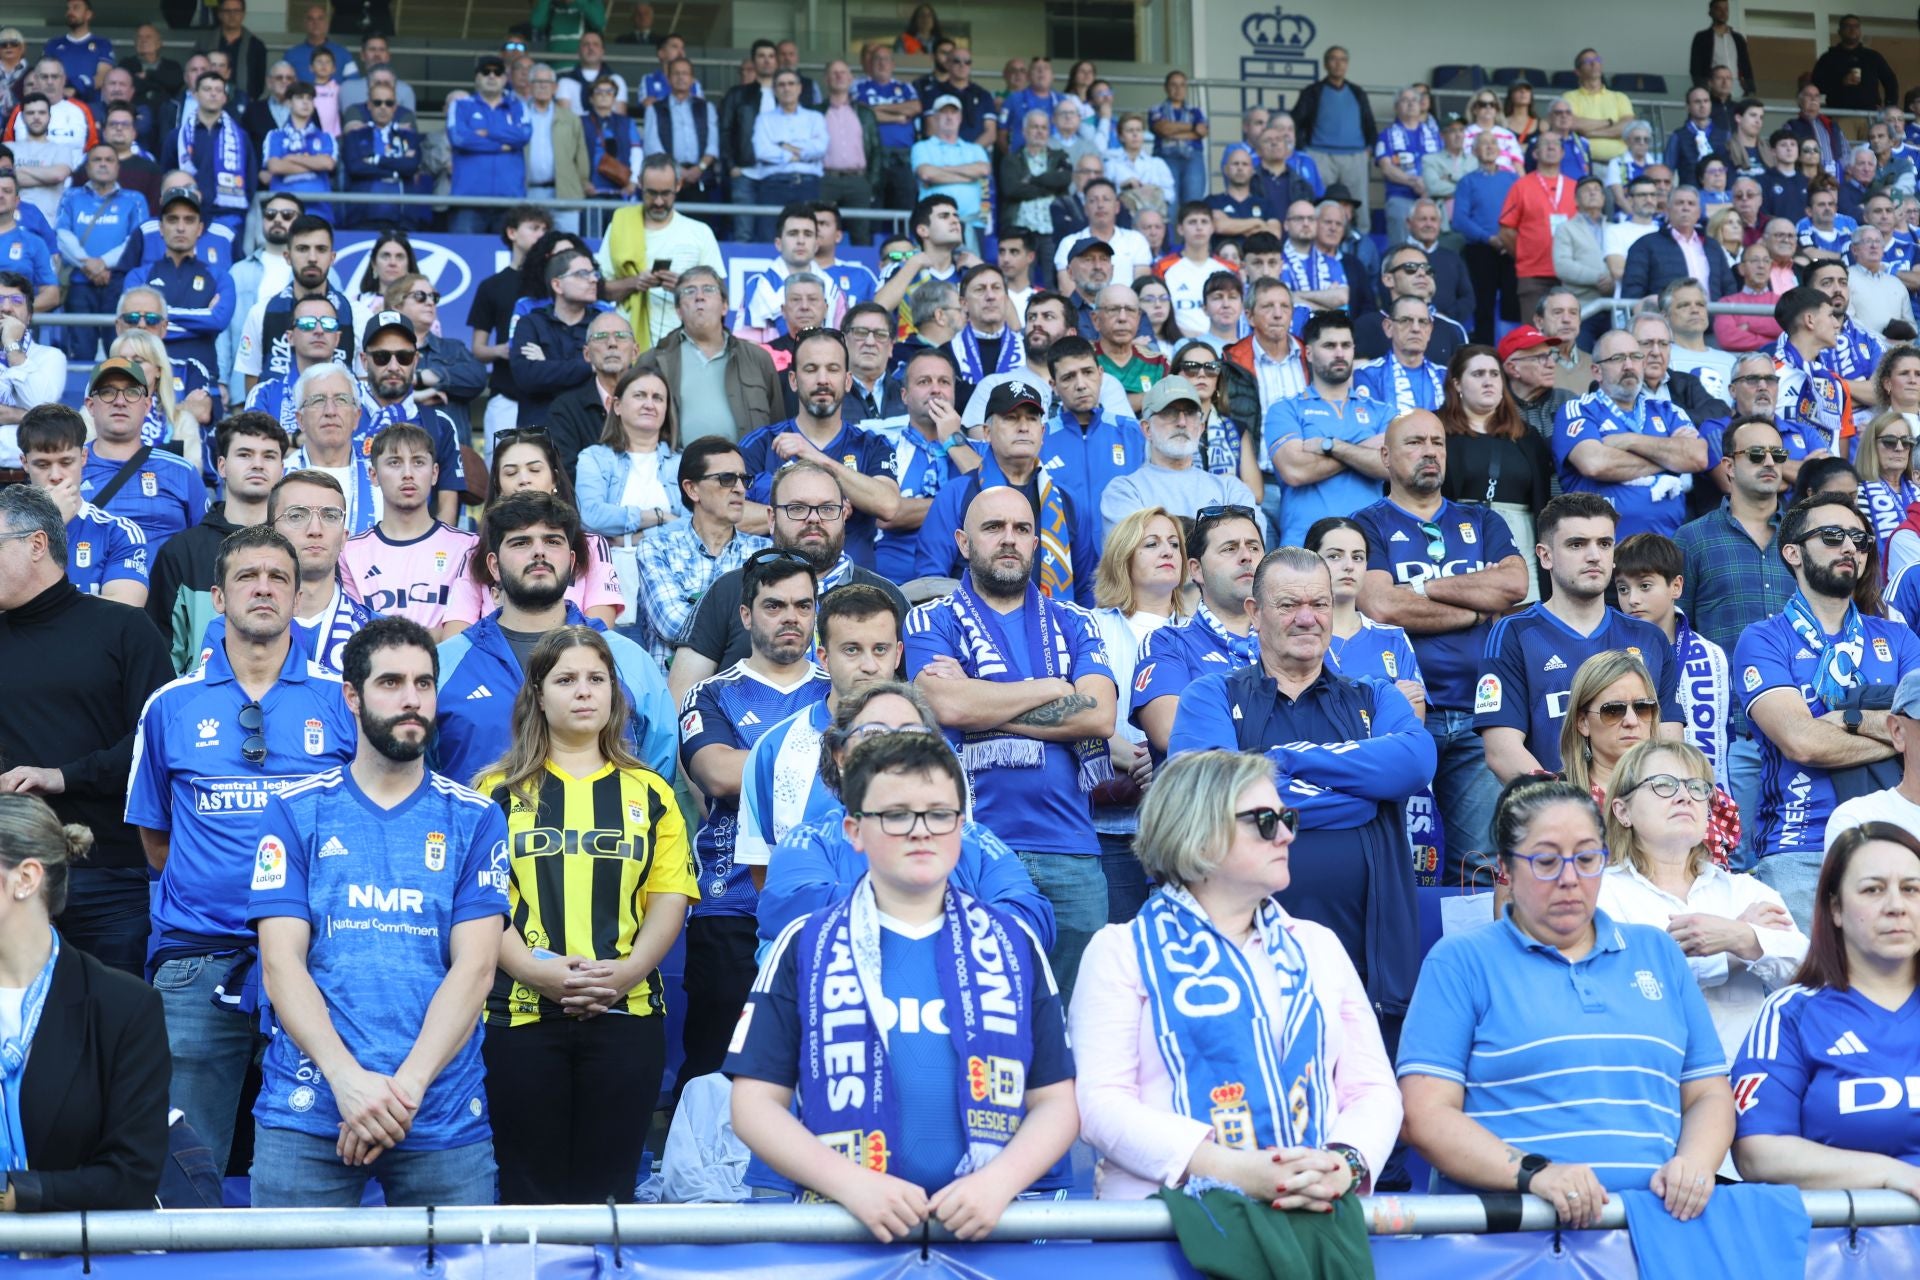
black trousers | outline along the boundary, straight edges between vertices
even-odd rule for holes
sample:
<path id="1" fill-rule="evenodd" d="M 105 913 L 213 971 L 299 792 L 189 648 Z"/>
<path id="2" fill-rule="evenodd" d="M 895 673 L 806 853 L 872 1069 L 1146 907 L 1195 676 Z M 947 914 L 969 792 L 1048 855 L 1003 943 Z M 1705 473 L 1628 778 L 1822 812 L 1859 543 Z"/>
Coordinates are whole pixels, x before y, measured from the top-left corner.
<path id="1" fill-rule="evenodd" d="M 73 867 L 67 903 L 57 922 L 63 937 L 99 961 L 145 980 L 144 967 L 149 940 L 151 904 L 147 873 L 139 868 Z"/>
<path id="2" fill-rule="evenodd" d="M 665 1064 L 664 1017 L 608 1013 L 583 1021 L 564 1017 L 513 1028 L 487 1027 L 482 1045 L 501 1200 L 505 1204 L 631 1202 L 648 1128 L 658 1100 Z"/>
<path id="3" fill-rule="evenodd" d="M 1492 344 L 1494 340 L 1496 294 L 1498 297 L 1500 318 L 1513 323 L 1521 319 L 1517 305 L 1517 287 L 1513 257 L 1485 244 L 1469 244 L 1462 249 L 1462 258 L 1475 293 L 1475 309 L 1471 337 L 1475 343 Z"/>
<path id="4" fill-rule="evenodd" d="M 757 924 L 753 916 L 710 915 L 690 917 L 685 928 L 686 954 L 683 981 L 686 1014 L 683 1029 L 684 1060 L 678 1074 L 676 1097 L 687 1081 L 721 1069 L 731 1037 L 757 972 L 754 956 L 757 943 Z"/>

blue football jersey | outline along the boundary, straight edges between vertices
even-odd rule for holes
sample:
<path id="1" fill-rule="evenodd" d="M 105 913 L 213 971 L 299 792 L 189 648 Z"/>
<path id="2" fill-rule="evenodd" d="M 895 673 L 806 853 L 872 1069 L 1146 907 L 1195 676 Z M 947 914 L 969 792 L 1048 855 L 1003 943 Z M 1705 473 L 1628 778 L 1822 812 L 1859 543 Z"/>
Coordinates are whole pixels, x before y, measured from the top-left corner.
<path id="1" fill-rule="evenodd" d="M 1642 393 L 1631 414 L 1623 414 L 1604 392 L 1595 390 L 1563 406 L 1557 417 L 1552 445 L 1563 489 L 1568 492 L 1591 492 L 1607 498 L 1619 513 L 1618 535 L 1622 540 L 1637 533 L 1654 532 L 1671 537 L 1685 518 L 1687 489 L 1681 487 L 1678 478 L 1661 473 L 1621 483 L 1593 480 L 1579 472 L 1570 459 L 1577 447 L 1623 432 L 1669 438 L 1694 425 L 1681 407 L 1669 401 L 1654 399 Z"/>
<path id="2" fill-rule="evenodd" d="M 148 585 L 150 566 L 146 538 L 139 526 L 127 518 L 108 513 L 84 501 L 73 519 L 67 521 L 68 555 L 68 576 L 77 588 L 97 596 L 108 583 L 127 581 Z"/>
<path id="3" fill-rule="evenodd" d="M 824 670 L 810 664 L 804 676 L 789 687 L 774 684 L 742 661 L 694 686 L 687 696 L 680 721 L 681 759 L 691 761 L 703 747 L 718 745 L 745 751 L 772 727 L 829 696 L 830 682 Z M 757 897 L 747 865 L 735 860 L 739 804 L 737 796 L 709 797 L 707 816 L 698 829 L 694 844 L 699 867 L 701 898 L 691 909 L 695 915 L 754 915 Z"/>
<path id="4" fill-rule="evenodd" d="M 170 536 L 199 523 L 207 508 L 206 490 L 197 468 L 179 455 L 162 449 L 154 449 L 125 483 L 109 499 L 103 509 L 113 515 L 123 517 L 138 526 L 145 536 L 149 555 L 155 555 Z M 91 442 L 86 448 L 79 488 L 80 496 L 92 505 L 96 494 L 107 488 L 124 465 L 124 461 L 98 457 Z"/>
<path id="5" fill-rule="evenodd" d="M 1920 1162 L 1920 1083 L 1912 1065 L 1920 1059 L 1920 1020 L 1913 1017 L 1920 994 L 1913 995 L 1900 1010 L 1888 1010 L 1855 991 L 1788 986 L 1774 993 L 1763 1006 L 1732 1067 L 1737 1137 L 1783 1134 L 1846 1150 L 1878 1153 L 1911 1163 Z"/>
<path id="6" fill-rule="evenodd" d="M 1678 696 L 1678 671 L 1671 644 L 1657 627 L 1608 607 L 1601 624 L 1592 635 L 1580 635 L 1540 602 L 1493 624 L 1484 655 L 1485 670 L 1476 688 L 1474 725 L 1477 732 L 1500 726 L 1523 731 L 1528 750 L 1545 770 L 1561 769 L 1560 733 L 1570 709 L 1571 685 L 1580 665 L 1595 655 L 1612 650 L 1627 650 L 1641 658 L 1652 676 L 1663 719 L 1678 724 L 1683 722 Z"/>
<path id="7" fill-rule="evenodd" d="M 1432 521 L 1424 521 L 1384 498 L 1352 515 L 1366 533 L 1368 569 L 1388 572 L 1396 585 L 1407 586 L 1417 581 L 1476 572 L 1519 554 L 1504 519 L 1487 507 L 1444 501 Z M 1426 683 L 1429 706 L 1462 712 L 1471 709 L 1489 625 L 1483 623 L 1452 632 L 1413 637 L 1412 644 Z"/>

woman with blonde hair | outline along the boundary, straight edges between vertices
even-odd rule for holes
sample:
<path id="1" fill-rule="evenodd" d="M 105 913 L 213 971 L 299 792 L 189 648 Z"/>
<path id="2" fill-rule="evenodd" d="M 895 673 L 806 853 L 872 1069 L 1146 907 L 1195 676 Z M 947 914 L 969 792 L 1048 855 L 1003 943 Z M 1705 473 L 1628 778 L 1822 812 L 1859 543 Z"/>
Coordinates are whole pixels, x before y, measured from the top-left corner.
<path id="1" fill-rule="evenodd" d="M 1269 761 L 1257 756 L 1214 750 L 1186 754 L 1166 763 L 1141 808 L 1136 855 L 1160 885 L 1131 924 L 1109 924 L 1087 945 L 1070 1012 L 1082 1133 L 1100 1154 L 1094 1193 L 1103 1199 L 1136 1199 L 1194 1180 L 1274 1208 L 1331 1213 L 1343 1197 L 1367 1193 L 1398 1135 L 1403 1111 L 1378 1023 L 1355 967 L 1331 929 L 1290 915 L 1274 897 L 1290 885 L 1289 853 L 1299 816 L 1280 802 Z M 1212 1016 L 1198 1016 L 1177 974 L 1190 954 L 1211 955 Z"/>
<path id="2" fill-rule="evenodd" d="M 1642 659 L 1628 650 L 1610 650 L 1590 657 L 1577 669 L 1570 689 L 1560 739 L 1564 779 L 1586 790 L 1598 805 L 1604 805 L 1616 766 L 1629 749 L 1660 736 L 1661 712 L 1653 681 Z M 1715 863 L 1723 868 L 1739 845 L 1742 817 L 1729 794 L 1716 788 L 1709 803 L 1706 844 Z"/>
<path id="3" fill-rule="evenodd" d="M 1094 619 L 1105 647 L 1119 692 L 1114 735 L 1107 739 L 1114 775 L 1092 792 L 1094 821 L 1108 888 L 1109 923 L 1129 920 L 1145 899 L 1148 887 L 1131 848 L 1140 797 L 1152 775 L 1152 761 L 1144 733 L 1129 720 L 1138 656 L 1149 635 L 1170 622 L 1185 620 L 1190 611 L 1182 590 L 1189 576 L 1185 536 L 1181 521 L 1159 505 L 1131 512 L 1108 533 L 1096 578 Z"/>
<path id="4" fill-rule="evenodd" d="M 589 626 L 560 627 L 543 636 L 527 660 L 525 681 L 514 700 L 509 750 L 473 784 L 507 815 L 511 855 L 508 888 L 511 926 L 503 937 L 497 980 L 486 1004 L 483 1050 L 503 1199 L 511 1203 L 599 1203 L 630 1198 L 665 1067 L 665 988 L 657 968 L 680 933 L 689 904 L 699 897 L 686 827 L 670 783 L 641 762 L 626 745 L 627 701 L 606 639 Z"/>
<path id="5" fill-rule="evenodd" d="M 1653 740 L 1631 747 L 1615 765 L 1603 808 L 1610 865 L 1601 885 L 1599 905 L 1615 921 L 1653 925 L 1666 931 L 1680 947 L 1705 997 L 1724 1051 L 1733 1056 L 1769 993 L 1788 983 L 1807 953 L 1808 941 L 1795 924 L 1780 894 L 1751 875 L 1732 873 L 1716 864 L 1705 844 L 1709 810 L 1715 791 L 1710 764 L 1699 750 L 1687 742 Z"/>
<path id="6" fill-rule="evenodd" d="M 1891 410 L 1876 415 L 1860 432 L 1854 452 L 1854 467 L 1860 478 L 1858 505 L 1876 536 L 1882 568 L 1890 574 L 1890 540 L 1906 516 L 1909 506 L 1920 498 L 1920 484 L 1916 483 L 1913 465 L 1916 435 L 1915 423 L 1920 417 Z M 1920 362 L 1920 352 L 1907 348 L 1904 357 Z"/>
<path id="7" fill-rule="evenodd" d="M 203 454 L 203 433 L 212 423 L 212 400 L 203 392 L 198 392 L 183 405 L 176 397 L 174 373 L 162 339 L 143 329 L 130 329 L 113 340 L 108 356 L 127 359 L 138 367 L 146 378 L 152 391 L 147 418 L 142 427 L 142 445 L 153 445 L 179 441 L 183 456 L 197 467 L 201 466 Z"/>

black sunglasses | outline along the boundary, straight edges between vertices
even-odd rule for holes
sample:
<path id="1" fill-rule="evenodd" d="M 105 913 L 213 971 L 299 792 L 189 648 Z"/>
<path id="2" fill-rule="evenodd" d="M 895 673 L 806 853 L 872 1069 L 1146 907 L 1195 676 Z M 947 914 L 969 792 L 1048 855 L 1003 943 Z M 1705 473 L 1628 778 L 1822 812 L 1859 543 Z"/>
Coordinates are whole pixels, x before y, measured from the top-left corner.
<path id="1" fill-rule="evenodd" d="M 499 431 L 494 437 L 494 451 L 497 458 L 500 449 L 512 444 L 523 442 L 537 442 L 547 445 L 550 441 L 549 432 L 544 427 L 518 427 Z"/>
<path id="2" fill-rule="evenodd" d="M 1182 374 L 1196 372 L 1209 375 L 1216 375 L 1221 371 L 1222 365 L 1218 360 L 1202 362 L 1184 361 L 1175 367 L 1175 373 Z"/>
<path id="3" fill-rule="evenodd" d="M 1830 525 L 1805 532 L 1797 541 L 1803 544 L 1817 538 L 1826 547 L 1837 548 L 1848 542 L 1857 551 L 1866 549 L 1871 540 L 1871 535 L 1863 530 Z"/>
<path id="4" fill-rule="evenodd" d="M 788 563 L 803 567 L 811 571 L 813 567 L 813 562 L 799 552 L 788 549 L 770 547 L 751 554 L 744 563 L 743 570 L 770 563 Z"/>
<path id="5" fill-rule="evenodd" d="M 267 743 L 264 737 L 264 715 L 260 702 L 255 700 L 244 703 L 237 717 L 238 726 L 249 735 L 242 743 L 241 752 L 244 760 L 252 764 L 264 763 L 268 753 Z"/>
<path id="6" fill-rule="evenodd" d="M 1208 520 L 1228 518 L 1241 518 L 1257 522 L 1254 510 L 1250 507 L 1238 504 L 1210 504 L 1197 509 L 1194 518 L 1195 525 Z"/>
<path id="7" fill-rule="evenodd" d="M 364 353 L 376 368 L 384 368 L 396 361 L 403 365 L 412 365 L 417 359 L 417 350 L 368 350 Z"/>
<path id="8" fill-rule="evenodd" d="M 712 472 L 700 479 L 715 483 L 723 489 L 729 490 L 737 486 L 744 486 L 750 478 L 747 472 L 736 471 Z"/>
<path id="9" fill-rule="evenodd" d="M 1784 447 L 1751 446 L 1743 451 L 1747 461 L 1752 464 L 1760 464 L 1769 460 L 1777 464 L 1787 462 L 1789 454 Z"/>
<path id="10" fill-rule="evenodd" d="M 1274 808 L 1268 806 L 1249 810 L 1237 811 L 1234 815 L 1237 820 L 1251 822 L 1261 839 L 1269 841 L 1273 840 L 1280 825 L 1284 824 L 1291 835 L 1297 833 L 1299 822 L 1299 811 L 1292 807 Z"/>
<path id="11" fill-rule="evenodd" d="M 392 98 L 385 98 L 381 99 L 368 99 L 368 106 L 389 107 L 397 106 L 397 100 Z"/>

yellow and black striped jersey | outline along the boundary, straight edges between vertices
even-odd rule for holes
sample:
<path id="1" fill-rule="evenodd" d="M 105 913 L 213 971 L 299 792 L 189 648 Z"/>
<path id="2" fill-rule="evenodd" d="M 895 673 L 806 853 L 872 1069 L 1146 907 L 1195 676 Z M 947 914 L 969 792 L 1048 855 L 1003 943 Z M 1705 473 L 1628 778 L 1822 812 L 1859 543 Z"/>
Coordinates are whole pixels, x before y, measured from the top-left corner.
<path id="1" fill-rule="evenodd" d="M 670 785 L 650 769 L 607 766 L 584 778 L 574 778 L 548 763 L 534 805 L 508 793 L 501 774 L 482 777 L 476 789 L 506 811 L 511 862 L 509 889 L 511 923 L 531 951 L 612 960 L 630 955 L 651 894 L 680 894 L 698 900 L 698 879 L 686 827 Z M 502 969 L 487 1000 L 485 1019 L 488 1026 L 516 1026 L 564 1016 L 562 1007 L 512 978 Z M 663 1012 L 662 982 L 657 971 L 633 988 L 613 1011 L 643 1016 Z"/>

